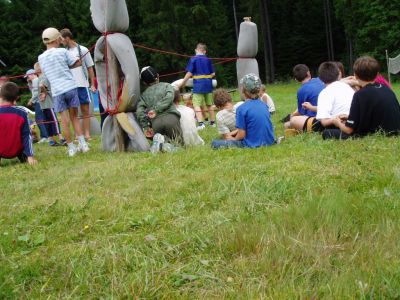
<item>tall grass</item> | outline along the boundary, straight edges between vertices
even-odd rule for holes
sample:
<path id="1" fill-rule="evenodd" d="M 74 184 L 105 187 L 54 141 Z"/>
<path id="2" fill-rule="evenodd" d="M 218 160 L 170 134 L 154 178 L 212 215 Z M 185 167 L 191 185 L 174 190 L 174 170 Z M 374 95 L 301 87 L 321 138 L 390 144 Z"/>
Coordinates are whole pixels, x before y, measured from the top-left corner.
<path id="1" fill-rule="evenodd" d="M 400 298 L 400 225 L 400 186 L 399 139 L 380 136 L 344 141 L 322 141 L 320 136 L 312 134 L 302 135 L 286 140 L 280 145 L 255 150 L 233 149 L 212 151 L 208 143 L 217 136 L 215 129 L 209 128 L 201 133 L 208 145 L 171 154 L 105 153 L 100 151 L 99 138 L 92 142 L 92 151 L 72 158 L 67 157 L 64 149 L 39 145 L 35 147 L 40 164 L 34 168 L 11 161 L 3 161 L 0 172 L 0 299 L 134 299 L 138 298 L 155 299 L 283 299 L 304 298 L 309 299 Z M 283 132 L 279 119 L 295 108 L 296 84 L 270 86 L 268 91 L 274 98 L 278 111 L 273 117 L 278 136 Z"/>

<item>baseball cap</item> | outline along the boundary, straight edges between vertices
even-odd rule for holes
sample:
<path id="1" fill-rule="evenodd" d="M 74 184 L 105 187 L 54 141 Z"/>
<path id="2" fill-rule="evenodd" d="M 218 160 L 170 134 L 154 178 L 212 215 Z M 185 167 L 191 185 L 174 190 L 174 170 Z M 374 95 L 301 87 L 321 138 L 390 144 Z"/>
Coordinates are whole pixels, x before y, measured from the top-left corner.
<path id="1" fill-rule="evenodd" d="M 29 69 L 25 74 L 24 78 L 27 78 L 28 76 L 36 73 L 34 69 Z"/>
<path id="2" fill-rule="evenodd" d="M 147 66 L 141 69 L 140 76 L 141 80 L 142 80 L 147 84 L 153 83 L 158 78 L 158 74 L 156 70 L 152 67 L 151 66 Z"/>
<path id="3" fill-rule="evenodd" d="M 56 40 L 61 37 L 61 35 L 59 31 L 55 28 L 50 27 L 50 28 L 45 29 L 42 34 L 42 39 L 45 44 L 51 43 L 52 42 Z"/>
<path id="4" fill-rule="evenodd" d="M 246 75 L 241 79 L 240 83 L 245 89 L 245 90 L 251 94 L 258 94 L 260 90 L 261 86 L 261 81 L 259 77 L 256 75 L 251 73 Z"/>

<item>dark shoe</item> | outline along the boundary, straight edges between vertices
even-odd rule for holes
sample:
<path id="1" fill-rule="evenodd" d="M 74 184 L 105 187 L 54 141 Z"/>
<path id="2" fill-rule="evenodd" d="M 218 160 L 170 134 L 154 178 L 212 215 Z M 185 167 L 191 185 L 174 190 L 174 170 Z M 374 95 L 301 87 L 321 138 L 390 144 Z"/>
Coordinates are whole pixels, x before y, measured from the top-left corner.
<path id="1" fill-rule="evenodd" d="M 63 146 L 67 146 L 67 141 L 65 139 L 61 139 L 59 142 L 60 145 Z"/>
<path id="2" fill-rule="evenodd" d="M 281 123 L 285 123 L 290 121 L 291 117 L 291 114 L 288 114 L 287 116 L 280 120 Z"/>

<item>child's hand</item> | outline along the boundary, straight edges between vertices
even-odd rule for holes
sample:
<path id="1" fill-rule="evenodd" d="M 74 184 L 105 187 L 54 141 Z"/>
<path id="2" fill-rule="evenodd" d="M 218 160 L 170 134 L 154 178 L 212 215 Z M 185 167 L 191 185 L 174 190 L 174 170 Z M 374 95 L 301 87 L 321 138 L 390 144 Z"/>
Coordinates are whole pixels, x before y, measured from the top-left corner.
<path id="1" fill-rule="evenodd" d="M 304 109 L 308 109 L 309 110 L 312 106 L 313 105 L 309 102 L 304 102 L 303 104 L 302 102 L 302 106 Z"/>
<path id="2" fill-rule="evenodd" d="M 37 164 L 37 160 L 34 159 L 34 157 L 28 157 L 27 160 L 28 164 L 32 166 Z"/>
<path id="3" fill-rule="evenodd" d="M 150 110 L 147 114 L 147 115 L 150 119 L 154 119 L 156 116 L 156 112 L 154 110 Z"/>
<path id="4" fill-rule="evenodd" d="M 152 128 L 149 128 L 145 130 L 144 133 L 147 138 L 152 138 L 154 136 L 154 132 Z"/>
<path id="5" fill-rule="evenodd" d="M 342 115 L 338 115 L 338 117 L 342 122 L 346 122 L 348 118 L 348 115 L 346 114 L 340 114 Z"/>
<path id="6" fill-rule="evenodd" d="M 43 92 L 39 94 L 39 100 L 40 102 L 44 102 L 46 98 L 46 93 Z"/>

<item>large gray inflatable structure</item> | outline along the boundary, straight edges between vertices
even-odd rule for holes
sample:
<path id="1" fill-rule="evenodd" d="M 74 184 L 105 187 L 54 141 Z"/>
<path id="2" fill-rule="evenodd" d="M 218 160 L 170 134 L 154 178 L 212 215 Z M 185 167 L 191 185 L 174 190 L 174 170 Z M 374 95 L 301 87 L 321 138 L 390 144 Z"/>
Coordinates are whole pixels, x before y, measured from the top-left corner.
<path id="1" fill-rule="evenodd" d="M 98 31 L 102 33 L 96 44 L 94 55 L 96 72 L 98 80 L 99 90 L 102 105 L 110 114 L 106 119 L 103 125 L 102 134 L 102 146 L 104 151 L 149 151 L 149 145 L 133 113 L 136 109 L 140 94 L 140 87 L 139 68 L 132 43 L 128 37 L 123 33 L 129 28 L 129 16 L 125 0 L 91 0 L 91 12 L 94 25 Z"/>
<path id="2" fill-rule="evenodd" d="M 251 18 L 244 18 L 244 21 L 240 25 L 240 30 L 238 39 L 237 50 L 238 59 L 237 62 L 237 72 L 238 86 L 242 100 L 244 97 L 241 92 L 241 88 L 240 81 L 246 74 L 252 73 L 259 76 L 259 69 L 257 60 L 255 58 L 257 54 L 258 50 L 258 32 L 256 23 L 251 22 Z"/>

